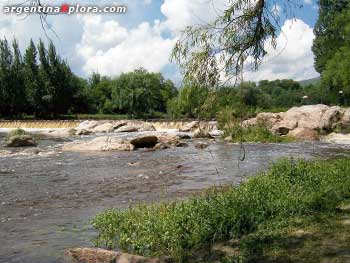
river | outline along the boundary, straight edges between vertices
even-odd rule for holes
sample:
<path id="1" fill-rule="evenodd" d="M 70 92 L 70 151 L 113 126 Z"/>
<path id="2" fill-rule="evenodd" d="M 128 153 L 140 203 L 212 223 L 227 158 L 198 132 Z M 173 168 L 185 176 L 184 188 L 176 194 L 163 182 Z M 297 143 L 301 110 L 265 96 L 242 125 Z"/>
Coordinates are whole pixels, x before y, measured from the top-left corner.
<path id="1" fill-rule="evenodd" d="M 0 235 L 2 243 L 0 247 L 0 262 L 42 263 L 55 262 L 64 262 L 64 250 L 71 247 L 92 246 L 91 239 L 95 234 L 88 222 L 93 216 L 107 208 L 123 208 L 140 203 L 186 198 L 206 188 L 240 183 L 248 177 L 268 168 L 271 163 L 282 157 L 305 158 L 330 158 L 350 155 L 350 146 L 319 143 L 261 144 L 245 144 L 246 157 L 243 162 L 239 161 L 242 151 L 239 145 L 220 142 L 210 142 L 209 148 L 202 150 L 194 147 L 195 141 L 189 141 L 189 147 L 155 151 L 143 150 L 132 152 L 77 153 L 60 152 L 63 141 L 43 140 L 39 143 L 40 153 L 27 150 L 23 154 L 23 149 L 7 149 L 0 146 Z M 1 146 L 4 140 L 2 136 L 0 142 Z"/>

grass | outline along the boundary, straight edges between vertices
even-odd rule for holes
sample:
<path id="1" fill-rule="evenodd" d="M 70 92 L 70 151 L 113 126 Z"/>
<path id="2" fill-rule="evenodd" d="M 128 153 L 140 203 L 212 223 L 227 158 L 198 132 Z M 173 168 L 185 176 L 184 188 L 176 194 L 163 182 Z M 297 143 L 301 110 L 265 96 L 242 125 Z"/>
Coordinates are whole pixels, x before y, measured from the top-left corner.
<path id="1" fill-rule="evenodd" d="M 295 140 L 292 137 L 275 135 L 276 134 L 271 133 L 269 129 L 266 126 L 262 125 L 253 126 L 247 127 L 241 127 L 240 125 L 236 125 L 232 127 L 227 129 L 225 133 L 227 136 L 231 136 L 233 142 L 245 142 L 268 143 L 276 143 L 291 142 Z"/>
<path id="2" fill-rule="evenodd" d="M 8 139 L 15 136 L 20 136 L 27 135 L 27 133 L 22 129 L 16 128 L 18 129 L 14 129 L 10 131 L 7 135 L 7 137 Z"/>
<path id="3" fill-rule="evenodd" d="M 331 214 L 335 212 L 338 205 L 350 198 L 350 159 L 338 159 L 334 160 L 310 162 L 302 161 L 283 160 L 274 165 L 269 171 L 251 178 L 246 182 L 237 187 L 232 186 L 221 190 L 214 189 L 209 191 L 201 196 L 194 197 L 186 201 L 137 206 L 126 210 L 108 210 L 93 219 L 92 224 L 99 233 L 95 240 L 95 245 L 110 248 L 119 248 L 131 253 L 147 256 L 170 256 L 178 262 L 206 262 L 194 260 L 200 251 L 208 251 L 212 244 L 237 239 L 241 240 L 239 247 L 240 251 L 240 258 L 229 258 L 219 262 L 259 262 L 256 257 L 262 257 L 269 254 L 265 251 L 265 244 L 273 244 L 272 240 L 282 235 L 285 229 L 289 229 L 298 218 L 304 219 L 303 224 L 307 225 L 304 221 L 314 222 L 313 216 L 320 214 Z"/>

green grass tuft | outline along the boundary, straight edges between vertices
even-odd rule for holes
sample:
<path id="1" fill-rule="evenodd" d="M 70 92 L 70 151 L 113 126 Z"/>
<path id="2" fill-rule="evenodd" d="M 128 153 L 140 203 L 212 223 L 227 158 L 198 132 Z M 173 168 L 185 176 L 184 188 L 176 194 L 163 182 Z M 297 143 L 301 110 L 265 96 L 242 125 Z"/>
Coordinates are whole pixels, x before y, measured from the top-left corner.
<path id="1" fill-rule="evenodd" d="M 27 133 L 22 129 L 17 128 L 17 129 L 12 130 L 7 134 L 7 138 L 12 138 L 10 137 L 18 136 L 27 135 Z"/>
<path id="2" fill-rule="evenodd" d="M 212 190 L 201 196 L 185 201 L 140 206 L 124 210 L 109 210 L 95 217 L 92 222 L 99 235 L 95 240 L 95 245 L 111 248 L 120 248 L 131 253 L 147 256 L 171 256 L 179 262 L 191 262 L 191 257 L 198 251 L 205 249 L 213 243 L 246 237 L 242 245 L 242 250 L 248 253 L 241 253 L 247 260 L 251 254 L 262 252 L 259 244 L 267 241 L 256 237 L 273 238 L 268 235 L 258 235 L 253 238 L 249 239 L 249 235 L 267 229 L 271 232 L 271 228 L 277 230 L 287 226 L 291 220 L 298 217 L 302 218 L 319 213 L 332 213 L 341 202 L 350 198 L 350 159 L 336 159 L 338 160 L 320 161 L 315 162 L 283 160 L 276 164 L 267 172 L 251 178 L 244 183 L 237 187 L 233 186 L 221 191 Z"/>
<path id="3" fill-rule="evenodd" d="M 239 125 L 235 125 L 235 126 L 229 129 L 225 132 L 226 134 L 231 136 L 234 143 L 235 142 L 244 142 L 267 143 L 279 143 L 292 142 L 295 140 L 291 137 L 285 136 L 281 136 L 273 134 L 271 132 L 266 126 L 260 125 L 248 127 L 244 128 Z"/>

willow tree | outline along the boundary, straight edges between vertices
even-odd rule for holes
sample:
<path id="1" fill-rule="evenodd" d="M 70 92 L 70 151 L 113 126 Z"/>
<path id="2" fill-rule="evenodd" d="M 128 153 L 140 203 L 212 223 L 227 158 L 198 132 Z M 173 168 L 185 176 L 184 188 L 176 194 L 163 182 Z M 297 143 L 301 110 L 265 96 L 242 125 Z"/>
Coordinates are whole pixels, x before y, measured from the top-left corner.
<path id="1" fill-rule="evenodd" d="M 281 16 L 288 18 L 293 18 L 297 10 L 302 7 L 302 1 L 296 0 L 277 1 L 271 0 L 228 0 L 229 5 L 215 20 L 206 24 L 187 27 L 183 32 L 172 53 L 172 60 L 176 62 L 180 67 L 184 76 L 185 80 L 193 81 L 208 86 L 215 86 L 225 81 L 236 80 L 242 77 L 244 70 L 248 67 L 256 71 L 267 54 L 269 48 L 276 48 L 276 40 L 281 28 L 280 24 Z"/>

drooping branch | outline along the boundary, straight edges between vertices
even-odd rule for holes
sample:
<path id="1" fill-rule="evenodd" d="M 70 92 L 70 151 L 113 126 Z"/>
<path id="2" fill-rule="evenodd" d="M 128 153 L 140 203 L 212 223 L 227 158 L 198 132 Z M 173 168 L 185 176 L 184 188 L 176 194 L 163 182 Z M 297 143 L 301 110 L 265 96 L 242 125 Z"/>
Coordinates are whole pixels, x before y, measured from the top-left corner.
<path id="1" fill-rule="evenodd" d="M 184 76 L 185 80 L 198 82 L 204 85 L 213 87 L 234 79 L 237 81 L 242 75 L 244 69 L 248 64 L 254 70 L 258 69 L 270 46 L 275 49 L 277 35 L 281 28 L 279 24 L 281 14 L 287 17 L 294 17 L 293 11 L 293 7 L 301 7 L 303 4 L 298 4 L 298 0 L 288 0 L 277 10 L 277 3 L 272 0 L 231 0 L 228 8 L 212 22 L 205 25 L 187 27 L 182 33 L 181 37 L 177 42 L 172 53 L 172 60 L 178 63 Z"/>

